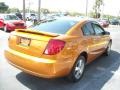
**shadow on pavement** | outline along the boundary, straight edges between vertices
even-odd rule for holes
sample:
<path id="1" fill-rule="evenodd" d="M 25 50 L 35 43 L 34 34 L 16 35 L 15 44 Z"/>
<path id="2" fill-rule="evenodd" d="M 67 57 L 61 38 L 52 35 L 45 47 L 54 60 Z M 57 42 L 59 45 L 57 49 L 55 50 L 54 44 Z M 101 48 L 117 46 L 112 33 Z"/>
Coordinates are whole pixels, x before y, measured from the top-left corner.
<path id="1" fill-rule="evenodd" d="M 53 79 L 45 79 L 36 77 L 22 72 L 18 74 L 17 75 L 16 77 L 18 81 L 19 81 L 28 88 L 32 90 L 98 90 L 102 89 L 102 88 L 107 81 L 108 83 L 108 79 L 109 81 L 113 75 L 112 71 L 113 72 L 114 72 L 119 68 L 120 64 L 120 53 L 116 52 L 117 51 L 112 51 L 110 56 L 106 57 L 107 56 L 103 56 L 99 58 L 93 62 L 91 64 L 87 65 L 84 76 L 83 77 L 79 82 L 75 83 L 71 83 L 67 81 L 67 80 L 63 78 Z"/>

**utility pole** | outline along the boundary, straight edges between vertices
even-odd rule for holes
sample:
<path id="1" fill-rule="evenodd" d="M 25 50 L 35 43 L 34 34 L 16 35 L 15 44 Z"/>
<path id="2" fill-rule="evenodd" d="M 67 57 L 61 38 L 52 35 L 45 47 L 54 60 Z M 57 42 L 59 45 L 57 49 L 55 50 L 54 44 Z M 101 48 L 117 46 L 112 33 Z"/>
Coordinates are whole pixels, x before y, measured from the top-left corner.
<path id="1" fill-rule="evenodd" d="M 23 0 L 23 20 L 26 21 L 25 16 L 25 0 Z"/>
<path id="2" fill-rule="evenodd" d="M 101 18 L 104 18 L 104 3 L 102 6 L 101 14 Z"/>
<path id="3" fill-rule="evenodd" d="M 41 0 L 38 0 L 38 23 L 41 19 L 40 15 L 41 13 L 40 11 L 41 7 Z"/>
<path id="4" fill-rule="evenodd" d="M 31 3 L 29 0 L 28 5 L 28 13 L 30 13 Z"/>
<path id="5" fill-rule="evenodd" d="M 88 16 L 88 0 L 86 0 L 86 16 Z"/>

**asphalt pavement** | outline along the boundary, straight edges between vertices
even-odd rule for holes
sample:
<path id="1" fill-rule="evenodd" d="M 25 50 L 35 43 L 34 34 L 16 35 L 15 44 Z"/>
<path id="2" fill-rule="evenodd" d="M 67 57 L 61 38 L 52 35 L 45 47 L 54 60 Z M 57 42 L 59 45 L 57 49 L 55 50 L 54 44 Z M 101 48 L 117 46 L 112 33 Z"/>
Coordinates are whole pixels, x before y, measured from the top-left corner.
<path id="1" fill-rule="evenodd" d="M 100 57 L 96 60 L 88 65 L 87 65 L 84 76 L 83 77 L 80 81 L 76 83 L 72 83 L 68 82 L 65 78 L 51 79 L 46 79 L 40 78 L 24 73 L 21 71 L 8 64 L 4 56 L 4 49 L 7 48 L 7 42 L 9 35 L 9 33 L 6 33 L 0 30 L 0 90 L 120 90 L 120 27 L 118 26 L 110 26 L 110 28 L 105 29 L 109 31 L 110 31 L 112 39 L 113 39 L 112 50 L 111 55 L 107 57 L 103 56 Z"/>

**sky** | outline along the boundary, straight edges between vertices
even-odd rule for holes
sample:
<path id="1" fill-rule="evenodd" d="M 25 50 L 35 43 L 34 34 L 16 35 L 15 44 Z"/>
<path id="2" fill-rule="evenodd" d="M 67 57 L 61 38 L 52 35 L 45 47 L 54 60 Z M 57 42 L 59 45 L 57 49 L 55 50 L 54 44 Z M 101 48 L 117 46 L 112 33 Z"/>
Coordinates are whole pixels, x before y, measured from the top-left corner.
<path id="1" fill-rule="evenodd" d="M 86 0 L 41 0 L 41 7 L 43 8 L 47 8 L 51 10 L 67 11 L 76 12 L 85 13 L 86 7 Z M 104 0 L 104 6 L 102 7 L 102 11 L 104 14 L 115 15 L 113 16 L 118 16 L 118 15 L 120 11 L 120 0 Z M 0 0 L 0 2 L 4 2 L 12 8 L 12 7 L 16 7 L 20 9 L 22 9 L 22 1 L 24 0 Z M 38 0 L 26 0 L 26 7 L 28 7 L 29 6 L 29 2 L 30 2 L 30 8 L 33 9 L 37 10 L 38 4 Z M 96 0 L 88 0 L 88 11 L 89 13 L 92 9 L 93 5 L 95 1 Z"/>

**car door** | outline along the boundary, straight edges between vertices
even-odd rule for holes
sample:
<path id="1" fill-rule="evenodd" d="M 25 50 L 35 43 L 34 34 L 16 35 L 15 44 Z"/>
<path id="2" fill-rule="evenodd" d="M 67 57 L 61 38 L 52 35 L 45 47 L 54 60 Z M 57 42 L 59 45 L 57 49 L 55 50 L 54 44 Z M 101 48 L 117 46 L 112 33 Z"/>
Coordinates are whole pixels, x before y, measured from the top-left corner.
<path id="1" fill-rule="evenodd" d="M 98 53 L 97 49 L 98 51 L 98 46 L 97 46 L 99 43 L 99 39 L 100 41 L 99 37 L 96 38 L 95 32 L 92 26 L 91 22 L 88 22 L 84 24 L 82 28 L 84 39 L 85 42 L 87 46 L 85 47 L 87 47 L 88 55 L 88 62 L 90 62 L 96 58 Z"/>
<path id="2" fill-rule="evenodd" d="M 107 36 L 105 35 L 104 34 L 105 31 L 104 30 L 101 26 L 95 23 L 92 23 L 93 28 L 95 32 L 94 41 L 94 42 L 96 46 L 95 45 L 96 51 L 96 55 L 99 55 L 104 52 L 105 49 L 108 42 L 107 41 Z"/>

